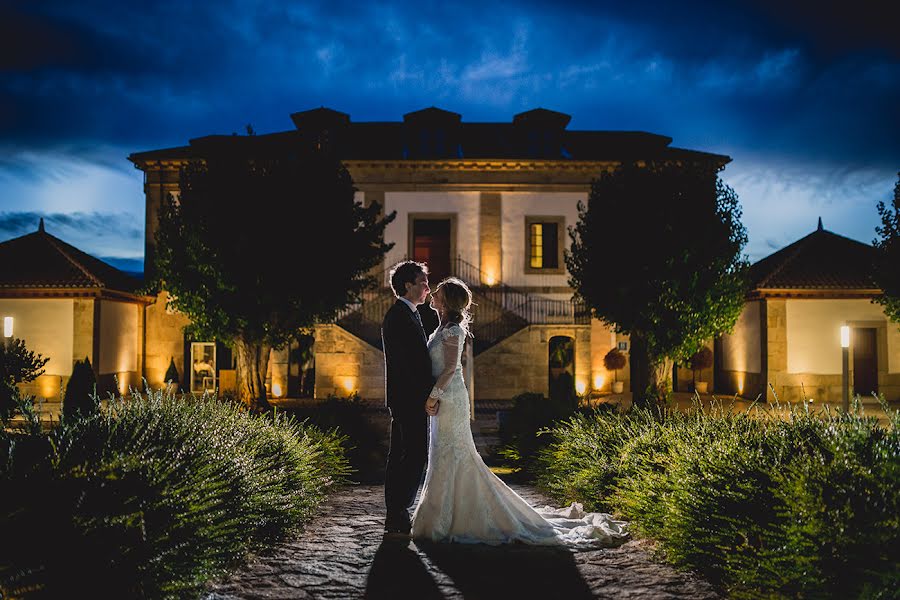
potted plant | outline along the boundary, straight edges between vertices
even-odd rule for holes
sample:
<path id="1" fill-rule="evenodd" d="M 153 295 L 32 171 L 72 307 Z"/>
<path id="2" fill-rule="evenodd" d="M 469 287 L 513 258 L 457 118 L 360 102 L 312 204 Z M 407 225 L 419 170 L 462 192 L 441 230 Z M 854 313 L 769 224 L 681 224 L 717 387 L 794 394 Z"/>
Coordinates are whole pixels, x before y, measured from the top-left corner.
<path id="1" fill-rule="evenodd" d="M 708 382 L 702 381 L 697 382 L 697 372 L 712 366 L 713 362 L 713 352 L 706 346 L 702 346 L 689 360 L 689 364 L 693 374 L 693 382 L 694 390 L 700 394 L 705 394 L 708 390 Z"/>
<path id="2" fill-rule="evenodd" d="M 617 380 L 617 371 L 626 365 L 626 356 L 617 348 L 612 348 L 604 357 L 603 362 L 606 369 L 614 372 L 614 381 L 612 385 L 612 389 L 613 393 L 622 393 L 624 388 L 624 383 Z"/>
<path id="3" fill-rule="evenodd" d="M 549 359 L 550 372 L 555 379 L 568 369 L 567 368 L 571 362 L 571 342 L 560 342 L 551 348 Z"/>

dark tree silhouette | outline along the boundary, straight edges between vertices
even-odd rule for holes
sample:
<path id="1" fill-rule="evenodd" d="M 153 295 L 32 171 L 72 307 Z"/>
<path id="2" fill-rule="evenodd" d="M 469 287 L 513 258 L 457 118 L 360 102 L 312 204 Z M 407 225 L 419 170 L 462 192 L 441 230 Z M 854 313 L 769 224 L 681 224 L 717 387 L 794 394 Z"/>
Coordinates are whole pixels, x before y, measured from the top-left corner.
<path id="1" fill-rule="evenodd" d="M 877 205 L 877 209 L 882 225 L 875 228 L 879 238 L 873 241 L 877 251 L 874 275 L 876 284 L 885 293 L 875 301 L 880 303 L 891 320 L 900 324 L 900 172 L 894 190 L 893 200 L 890 206 L 880 201 Z"/>
<path id="2" fill-rule="evenodd" d="M 31 382 L 44 373 L 44 368 L 49 359 L 28 350 L 23 340 L 15 338 L 0 338 L 0 421 L 8 418 L 16 408 L 17 389 L 15 384 Z"/>
<path id="3" fill-rule="evenodd" d="M 255 136 L 219 138 L 191 142 L 202 159 L 192 162 L 181 171 L 179 198 L 169 197 L 162 208 L 156 240 L 155 279 L 150 287 L 169 291 L 172 305 L 190 318 L 189 333 L 199 338 L 223 340 L 237 351 L 239 397 L 254 410 L 268 408 L 264 384 L 270 350 L 281 346 L 315 325 L 332 319 L 340 309 L 357 300 L 361 291 L 372 283 L 366 273 L 379 263 L 390 246 L 383 243 L 384 227 L 395 215 L 381 216 L 377 203 L 364 208 L 355 198 L 355 189 L 349 173 L 336 157 L 310 143 L 296 142 L 290 147 Z"/>
<path id="4" fill-rule="evenodd" d="M 68 420 L 76 419 L 82 416 L 86 416 L 99 409 L 99 402 L 95 399 L 96 389 L 96 378 L 88 356 L 83 361 L 79 360 L 75 362 L 72 374 L 66 388 L 62 407 L 63 419 Z"/>
<path id="5" fill-rule="evenodd" d="M 568 230 L 573 244 L 565 256 L 571 284 L 594 311 L 595 316 L 631 338 L 630 364 L 632 389 L 636 406 L 662 400 L 668 394 L 673 361 L 683 361 L 692 355 L 707 339 L 732 329 L 744 305 L 748 262 L 741 253 L 748 236 L 740 221 L 741 211 L 736 193 L 718 179 L 714 166 L 694 164 L 652 163 L 642 165 L 626 164 L 595 179 L 587 205 L 579 204 L 579 222 Z M 623 249 L 618 261 L 608 261 L 609 246 Z"/>

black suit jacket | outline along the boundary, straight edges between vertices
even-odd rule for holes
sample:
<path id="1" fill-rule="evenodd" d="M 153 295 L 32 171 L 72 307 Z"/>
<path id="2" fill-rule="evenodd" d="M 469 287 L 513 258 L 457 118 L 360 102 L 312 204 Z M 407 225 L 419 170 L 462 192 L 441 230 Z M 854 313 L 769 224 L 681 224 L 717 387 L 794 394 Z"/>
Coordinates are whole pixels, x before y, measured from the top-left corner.
<path id="1" fill-rule="evenodd" d="M 428 397 L 434 384 L 434 379 L 431 374 L 431 360 L 427 349 L 425 334 L 416 317 L 405 303 L 398 299 L 385 315 L 382 325 L 382 338 L 385 360 L 386 404 L 395 415 L 414 415 L 424 411 L 424 404 Z"/>

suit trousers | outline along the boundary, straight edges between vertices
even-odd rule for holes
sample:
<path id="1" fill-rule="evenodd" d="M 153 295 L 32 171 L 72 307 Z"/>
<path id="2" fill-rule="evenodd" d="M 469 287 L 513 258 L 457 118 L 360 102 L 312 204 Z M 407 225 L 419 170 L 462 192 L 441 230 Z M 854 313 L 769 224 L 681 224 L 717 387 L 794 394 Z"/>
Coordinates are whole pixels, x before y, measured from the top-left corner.
<path id="1" fill-rule="evenodd" d="M 428 455 L 428 417 L 423 408 L 411 414 L 402 413 L 392 410 L 390 443 L 385 476 L 385 500 L 387 511 L 386 525 L 404 528 L 409 526 L 409 509 L 415 500 L 416 494 L 424 476 Z"/>

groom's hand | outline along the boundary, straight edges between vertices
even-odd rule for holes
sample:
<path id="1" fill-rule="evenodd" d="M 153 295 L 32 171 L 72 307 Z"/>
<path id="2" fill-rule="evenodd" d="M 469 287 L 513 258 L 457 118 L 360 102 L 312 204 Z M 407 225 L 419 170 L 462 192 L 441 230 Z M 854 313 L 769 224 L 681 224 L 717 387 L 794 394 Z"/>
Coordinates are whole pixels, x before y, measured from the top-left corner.
<path id="1" fill-rule="evenodd" d="M 425 404 L 425 412 L 430 416 L 435 416 L 438 412 L 439 400 L 434 398 L 429 397 Z"/>

